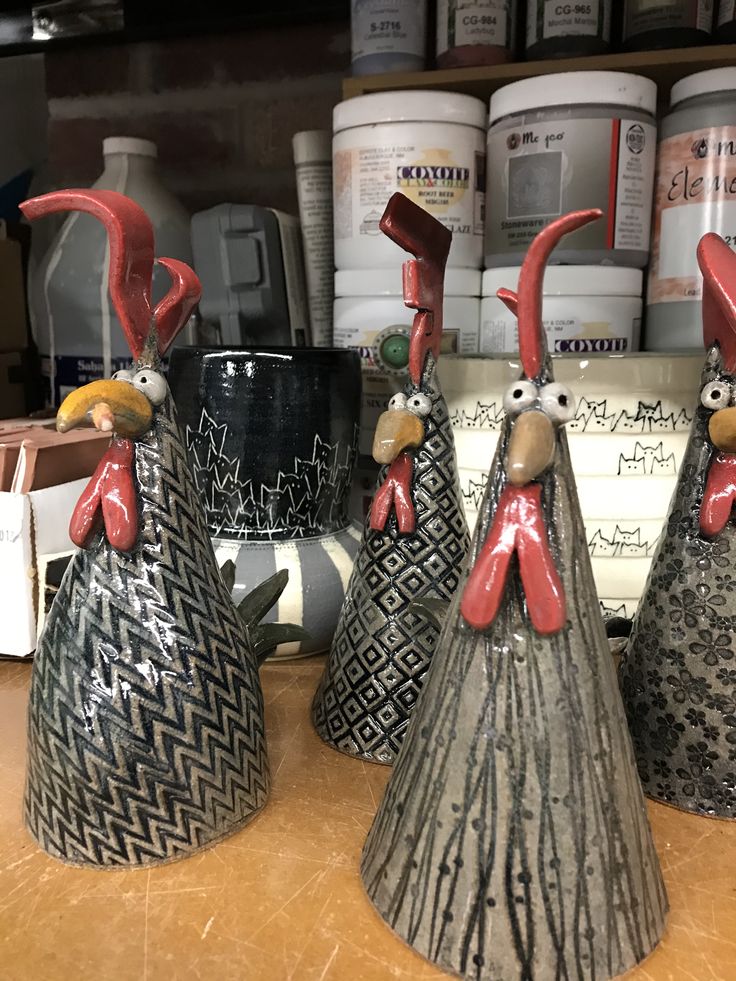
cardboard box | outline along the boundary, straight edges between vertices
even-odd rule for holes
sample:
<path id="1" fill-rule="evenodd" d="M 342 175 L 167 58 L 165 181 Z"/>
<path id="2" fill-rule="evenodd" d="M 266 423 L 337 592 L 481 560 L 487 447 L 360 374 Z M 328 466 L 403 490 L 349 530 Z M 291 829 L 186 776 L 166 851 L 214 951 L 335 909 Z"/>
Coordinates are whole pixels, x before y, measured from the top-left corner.
<path id="1" fill-rule="evenodd" d="M 0 655 L 23 657 L 33 653 L 45 616 L 44 601 L 47 585 L 47 570 L 52 560 L 73 554 L 75 547 L 67 535 L 72 510 L 90 478 L 86 477 L 76 481 L 23 494 L 0 492 Z"/>

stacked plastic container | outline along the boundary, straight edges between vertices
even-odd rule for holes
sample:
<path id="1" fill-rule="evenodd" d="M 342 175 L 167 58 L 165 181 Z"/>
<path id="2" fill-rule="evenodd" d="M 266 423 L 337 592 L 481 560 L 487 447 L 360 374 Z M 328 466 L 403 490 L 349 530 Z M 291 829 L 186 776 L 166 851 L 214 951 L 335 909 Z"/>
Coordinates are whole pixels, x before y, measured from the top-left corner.
<path id="1" fill-rule="evenodd" d="M 494 295 L 499 287 L 515 288 L 519 266 L 536 234 L 557 216 L 578 209 L 601 208 L 603 218 L 569 235 L 553 254 L 546 276 L 543 309 L 550 351 L 561 353 L 628 353 L 638 350 L 642 299 L 642 270 L 648 260 L 656 143 L 656 85 L 644 77 L 619 72 L 574 72 L 526 79 L 499 89 L 490 100 L 487 166 L 485 254 L 481 348 L 484 353 L 514 353 L 517 335 Z"/>
<path id="2" fill-rule="evenodd" d="M 408 255 L 381 233 L 378 224 L 391 194 L 399 190 L 453 231 L 446 281 L 444 344 L 457 353 L 477 353 L 484 224 L 486 112 L 483 102 L 469 96 L 444 92 L 400 91 L 363 96 L 337 104 L 334 111 L 333 168 L 335 259 L 336 263 L 334 344 L 358 349 L 363 361 L 364 398 L 360 441 L 361 454 L 369 454 L 376 418 L 392 395 L 405 385 L 409 333 L 414 312 L 403 305 L 401 267 Z"/>

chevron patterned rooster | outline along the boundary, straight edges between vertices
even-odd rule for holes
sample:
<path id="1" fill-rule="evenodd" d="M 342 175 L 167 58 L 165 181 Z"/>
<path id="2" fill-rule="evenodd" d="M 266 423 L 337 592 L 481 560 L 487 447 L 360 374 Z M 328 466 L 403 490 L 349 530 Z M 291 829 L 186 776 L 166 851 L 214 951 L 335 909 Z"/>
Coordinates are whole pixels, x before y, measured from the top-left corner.
<path id="1" fill-rule="evenodd" d="M 373 452 L 377 462 L 384 465 L 366 524 L 327 664 L 313 704 L 313 721 L 320 736 L 337 750 L 375 762 L 393 763 L 437 643 L 438 627 L 422 615 L 416 601 L 449 600 L 455 591 L 470 542 L 462 504 L 452 429 L 436 371 L 442 332 L 443 278 L 452 234 L 438 221 L 398 192 L 389 202 L 380 223 L 381 231 L 416 258 L 404 264 L 404 293 L 406 305 L 416 309 L 409 345 L 409 380 L 403 392 L 395 395 L 377 423 Z"/>
<path id="2" fill-rule="evenodd" d="M 506 414 L 465 573 L 446 618 L 429 673 L 363 852 L 361 874 L 370 899 L 393 930 L 420 953 L 447 971 L 481 981 L 545 981 L 606 979 L 624 972 L 649 954 L 665 927 L 666 898 L 597 599 L 563 426 L 575 414 L 574 394 L 554 380 L 542 322 L 542 283 L 545 264 L 561 237 L 601 215 L 597 210 L 564 215 L 545 228 L 532 243 L 520 271 L 518 294 L 503 289 L 498 296 L 517 314 L 522 375 L 504 394 Z"/>
<path id="3" fill-rule="evenodd" d="M 736 494 L 736 257 L 724 240 L 712 233 L 702 237 L 696 252 L 703 277 L 702 317 L 706 357 L 692 427 L 666 523 L 656 552 L 619 673 L 643 787 L 649 796 L 682 809 L 707 816 L 736 819 L 736 598 L 736 524 L 732 510 Z"/>
<path id="4" fill-rule="evenodd" d="M 130 369 L 72 392 L 60 407 L 56 425 L 61 432 L 89 422 L 112 436 L 110 447 L 75 508 L 69 532 L 78 546 L 51 609 L 36 652 L 30 696 L 25 818 L 30 833 L 48 853 L 70 864 L 101 867 L 146 865 L 181 858 L 237 830 L 266 804 L 269 780 L 257 655 L 262 648 L 292 638 L 259 621 L 284 587 L 283 577 L 254 591 L 238 613 L 217 566 L 160 361 L 199 299 L 200 287 L 193 270 L 175 259 L 159 259 L 173 280 L 168 294 L 152 308 L 153 229 L 145 213 L 132 201 L 112 191 L 69 190 L 26 201 L 21 210 L 30 219 L 72 209 L 98 217 L 109 233 L 109 291 L 135 361 Z"/>

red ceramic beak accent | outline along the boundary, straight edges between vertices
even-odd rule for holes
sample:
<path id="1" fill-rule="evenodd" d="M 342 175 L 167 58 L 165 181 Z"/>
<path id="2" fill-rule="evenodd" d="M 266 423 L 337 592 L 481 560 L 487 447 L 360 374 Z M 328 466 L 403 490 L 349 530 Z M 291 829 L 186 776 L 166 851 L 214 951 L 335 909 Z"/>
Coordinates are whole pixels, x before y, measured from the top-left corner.
<path id="1" fill-rule="evenodd" d="M 566 607 L 563 587 L 549 548 L 541 501 L 541 485 L 534 483 L 521 487 L 506 486 L 501 495 L 492 527 L 476 560 L 463 592 L 461 612 L 465 620 L 477 630 L 487 629 L 498 613 L 506 586 L 512 556 L 518 553 L 520 573 L 530 619 L 536 631 L 541 634 L 552 634 L 562 630 L 566 621 Z"/>

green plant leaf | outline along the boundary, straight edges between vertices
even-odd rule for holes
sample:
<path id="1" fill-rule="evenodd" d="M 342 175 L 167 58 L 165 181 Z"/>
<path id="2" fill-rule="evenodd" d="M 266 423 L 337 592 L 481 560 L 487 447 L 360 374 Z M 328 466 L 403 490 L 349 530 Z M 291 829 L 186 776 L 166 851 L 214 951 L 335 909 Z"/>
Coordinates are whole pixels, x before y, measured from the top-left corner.
<path id="1" fill-rule="evenodd" d="M 235 582 L 236 569 L 235 564 L 232 560 L 228 559 L 219 570 L 222 578 L 230 594 L 232 594 Z"/>
<path id="2" fill-rule="evenodd" d="M 274 575 L 253 589 L 241 602 L 236 609 L 247 626 L 258 623 L 275 604 L 283 592 L 288 582 L 288 570 L 281 570 Z"/>
<path id="3" fill-rule="evenodd" d="M 260 664 L 279 644 L 301 641 L 308 641 L 312 638 L 304 628 L 296 624 L 288 623 L 268 623 L 259 625 L 251 629 L 250 637 L 254 652 Z"/>

